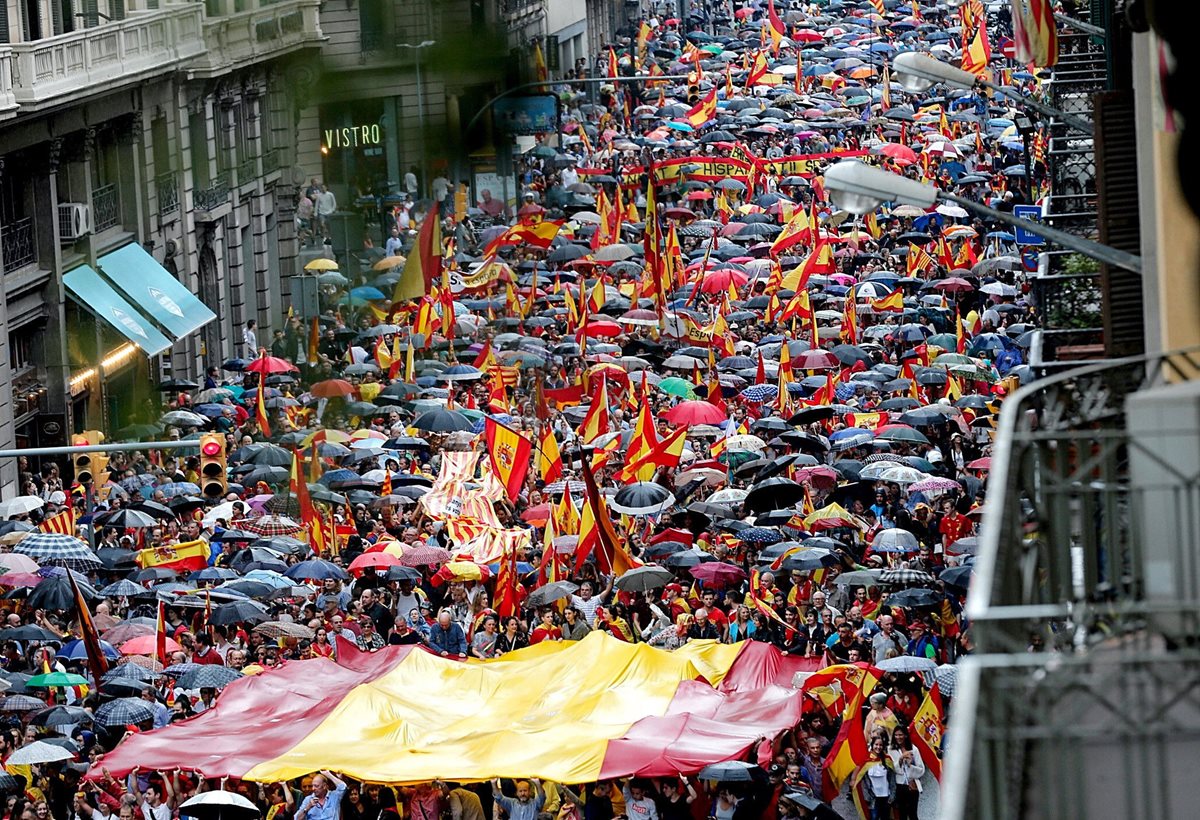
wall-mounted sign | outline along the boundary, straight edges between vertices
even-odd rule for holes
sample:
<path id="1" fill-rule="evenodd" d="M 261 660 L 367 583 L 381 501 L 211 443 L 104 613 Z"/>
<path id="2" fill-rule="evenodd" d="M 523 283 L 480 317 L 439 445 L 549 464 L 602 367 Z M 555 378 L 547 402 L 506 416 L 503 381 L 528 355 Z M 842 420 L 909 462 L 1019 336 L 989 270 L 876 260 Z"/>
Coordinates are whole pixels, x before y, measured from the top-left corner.
<path id="1" fill-rule="evenodd" d="M 329 150 L 336 149 L 348 149 L 378 146 L 382 144 L 384 137 L 383 129 L 378 123 L 370 124 L 355 125 L 341 128 L 324 129 L 324 148 Z"/>
<path id="2" fill-rule="evenodd" d="M 557 131 L 558 124 L 557 117 L 558 99 L 553 95 L 532 95 L 530 96 L 508 97 L 497 100 L 493 106 L 494 121 L 499 130 L 510 135 L 532 135 Z"/>

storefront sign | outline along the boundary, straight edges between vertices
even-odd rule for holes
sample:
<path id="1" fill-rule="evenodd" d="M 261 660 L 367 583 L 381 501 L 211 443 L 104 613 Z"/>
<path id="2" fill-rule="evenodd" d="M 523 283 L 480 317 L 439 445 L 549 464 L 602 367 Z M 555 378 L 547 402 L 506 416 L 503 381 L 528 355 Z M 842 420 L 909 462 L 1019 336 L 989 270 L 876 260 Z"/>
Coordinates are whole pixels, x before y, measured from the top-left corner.
<path id="1" fill-rule="evenodd" d="M 324 130 L 324 148 L 328 150 L 335 149 L 345 149 L 371 147 L 381 145 L 383 141 L 383 128 L 377 123 L 373 123 Z"/>

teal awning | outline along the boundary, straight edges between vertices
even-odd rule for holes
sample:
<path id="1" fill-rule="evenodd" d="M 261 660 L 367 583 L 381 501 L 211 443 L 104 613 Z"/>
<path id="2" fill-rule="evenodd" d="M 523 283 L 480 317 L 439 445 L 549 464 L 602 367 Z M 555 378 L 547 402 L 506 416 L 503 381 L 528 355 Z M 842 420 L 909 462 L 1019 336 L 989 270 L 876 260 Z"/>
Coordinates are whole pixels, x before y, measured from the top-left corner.
<path id="1" fill-rule="evenodd" d="M 82 304 L 94 312 L 149 355 L 155 355 L 169 348 L 172 343 L 132 306 L 90 266 L 84 265 L 70 271 L 62 279 L 68 290 L 76 296 Z"/>
<path id="2" fill-rule="evenodd" d="M 139 245 L 134 243 L 102 256 L 98 260 L 101 272 L 119 287 L 143 312 L 151 317 L 177 339 L 185 337 L 216 318 L 215 314 Z"/>

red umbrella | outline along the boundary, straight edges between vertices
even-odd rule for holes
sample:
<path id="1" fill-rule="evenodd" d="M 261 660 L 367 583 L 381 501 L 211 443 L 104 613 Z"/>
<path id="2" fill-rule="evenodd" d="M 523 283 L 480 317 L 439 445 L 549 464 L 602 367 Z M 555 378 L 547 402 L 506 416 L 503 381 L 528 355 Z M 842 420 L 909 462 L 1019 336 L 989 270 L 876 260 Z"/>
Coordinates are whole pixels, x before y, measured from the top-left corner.
<path id="1" fill-rule="evenodd" d="M 350 573 L 357 575 L 368 569 L 379 569 L 400 565 L 400 560 L 395 556 L 385 552 L 375 552 L 371 553 L 363 553 L 353 560 L 348 568 Z"/>
<path id="2" fill-rule="evenodd" d="M 819 33 L 812 30 L 800 30 L 794 34 L 792 38 L 794 41 L 802 43 L 809 43 L 824 42 L 824 37 Z"/>
<path id="3" fill-rule="evenodd" d="M 353 385 L 345 380 L 337 379 L 324 380 L 313 385 L 310 392 L 315 396 L 319 398 L 331 398 L 349 396 L 355 394 L 355 389 Z"/>
<path id="4" fill-rule="evenodd" d="M 957 277 L 949 277 L 936 281 L 933 285 L 934 289 L 950 292 L 969 292 L 975 290 L 975 286 L 964 279 Z"/>
<path id="5" fill-rule="evenodd" d="M 399 562 L 404 566 L 415 567 L 426 565 L 442 564 L 449 560 L 451 554 L 446 550 L 441 548 L 426 546 L 418 546 L 411 549 L 406 549 Z"/>
<path id="6" fill-rule="evenodd" d="M 840 367 L 840 363 L 834 354 L 828 350 L 822 349 L 814 349 L 799 353 L 791 362 L 793 367 L 806 370 L 815 369 L 828 369 Z"/>
<path id="7" fill-rule="evenodd" d="M 907 146 L 896 143 L 886 143 L 879 149 L 879 153 L 892 159 L 897 162 L 907 164 L 914 164 L 917 160 L 915 151 Z"/>
<path id="8" fill-rule="evenodd" d="M 738 566 L 723 562 L 706 562 L 690 568 L 689 572 L 695 578 L 715 587 L 725 587 L 739 583 L 746 578 L 746 573 Z"/>
<path id="9" fill-rule="evenodd" d="M 694 426 L 703 424 L 716 425 L 726 420 L 726 412 L 707 401 L 696 400 L 692 401 L 684 401 L 665 411 L 662 415 L 671 425 L 681 425 Z"/>
<path id="10" fill-rule="evenodd" d="M 706 273 L 700 288 L 701 292 L 710 293 L 719 293 L 727 291 L 731 282 L 737 287 L 744 286 L 749 279 L 746 274 L 731 268 L 723 268 Z"/>
<path id="11" fill-rule="evenodd" d="M 697 215 L 691 210 L 684 207 L 674 207 L 663 210 L 663 216 L 670 219 L 694 219 Z"/>
<path id="12" fill-rule="evenodd" d="M 735 236 L 745 225 L 745 223 L 735 221 L 731 221 L 725 225 L 725 227 L 721 229 L 720 234 L 722 236 Z"/>
<path id="13" fill-rule="evenodd" d="M 982 457 L 966 464 L 966 469 L 977 470 L 990 470 L 990 457 Z M 0 583 L 3 583 L 5 576 L 0 578 Z"/>
<path id="14" fill-rule="evenodd" d="M 590 338 L 613 338 L 621 335 L 625 332 L 617 322 L 610 320 L 592 320 L 584 327 L 577 331 L 576 336 L 580 338 L 585 335 Z"/>
<path id="15" fill-rule="evenodd" d="M 119 651 L 125 655 L 154 655 L 157 651 L 157 634 L 150 634 L 130 639 L 119 646 Z M 181 646 L 175 641 L 169 637 L 165 637 L 165 648 L 168 653 L 182 650 Z"/>
<path id="16" fill-rule="evenodd" d="M 797 469 L 795 473 L 795 481 L 807 483 L 818 489 L 831 489 L 837 486 L 839 479 L 839 474 L 831 467 L 824 465 L 818 465 Z"/>
<path id="17" fill-rule="evenodd" d="M 21 573 L 8 573 L 0 576 L 0 586 L 5 586 L 15 588 L 35 587 L 45 579 L 41 576 L 31 573 Z"/>
<path id="18" fill-rule="evenodd" d="M 245 370 L 251 372 L 256 372 L 262 374 L 267 374 L 282 373 L 297 370 L 296 366 L 286 360 L 271 356 L 260 356 L 246 365 Z"/>

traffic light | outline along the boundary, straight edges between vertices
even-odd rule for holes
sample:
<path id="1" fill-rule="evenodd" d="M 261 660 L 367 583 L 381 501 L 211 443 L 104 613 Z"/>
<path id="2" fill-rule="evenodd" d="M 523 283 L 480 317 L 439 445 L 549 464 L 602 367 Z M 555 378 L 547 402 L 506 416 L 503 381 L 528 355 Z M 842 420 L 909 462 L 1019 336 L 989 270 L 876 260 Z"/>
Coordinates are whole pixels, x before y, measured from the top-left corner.
<path id="1" fill-rule="evenodd" d="M 228 487 L 226 477 L 227 464 L 226 459 L 226 441 L 223 434 L 206 433 L 201 435 L 199 439 L 201 488 L 204 495 L 210 498 L 219 498 L 227 492 Z"/>
<path id="2" fill-rule="evenodd" d="M 73 461 L 75 479 L 80 484 L 91 484 L 94 478 L 104 470 L 107 464 L 107 457 L 98 452 L 84 452 L 75 455 Z M 73 435 L 71 440 L 72 446 L 79 446 L 98 445 L 104 441 L 104 435 L 101 431 L 88 430 L 81 434 Z"/>

